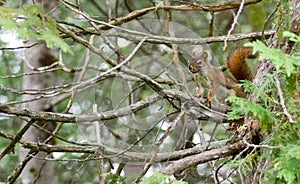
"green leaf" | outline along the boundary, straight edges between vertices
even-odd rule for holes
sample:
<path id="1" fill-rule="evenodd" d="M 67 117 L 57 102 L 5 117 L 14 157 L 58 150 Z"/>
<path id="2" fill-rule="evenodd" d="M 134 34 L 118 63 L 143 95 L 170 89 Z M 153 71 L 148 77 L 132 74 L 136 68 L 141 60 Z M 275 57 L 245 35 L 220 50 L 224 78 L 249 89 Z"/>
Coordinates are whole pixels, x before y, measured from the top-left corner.
<path id="1" fill-rule="evenodd" d="M 300 37 L 297 35 L 288 31 L 284 31 L 283 34 L 284 37 L 288 37 L 290 41 L 297 42 L 299 43 L 300 41 Z"/>
<path id="2" fill-rule="evenodd" d="M 59 33 L 57 29 L 57 25 L 55 20 L 48 15 L 44 14 L 41 7 L 36 5 L 26 5 L 19 9 L 12 8 L 7 6 L 0 6 L 0 27 L 5 31 L 15 32 L 20 39 L 27 39 L 34 38 L 38 40 L 45 40 L 47 47 L 51 48 L 51 47 L 55 46 L 62 49 L 63 51 L 68 53 L 72 53 L 71 47 L 60 38 Z"/>
<path id="3" fill-rule="evenodd" d="M 18 10 L 14 8 L 4 5 L 2 6 L 0 6 L 0 17 L 7 19 L 14 18 L 16 18 L 18 14 Z"/>
<path id="4" fill-rule="evenodd" d="M 37 15 L 42 13 L 42 8 L 39 6 L 34 4 L 32 5 L 25 5 L 23 6 L 23 10 L 25 14 Z"/>
<path id="5" fill-rule="evenodd" d="M 46 40 L 46 44 L 48 48 L 53 48 L 51 47 L 55 46 L 62 49 L 64 52 L 71 53 L 72 55 L 72 51 L 68 44 L 67 44 L 60 38 L 50 32 L 48 33 L 50 34 L 44 34 L 37 36 L 37 40 Z"/>
<path id="6" fill-rule="evenodd" d="M 162 184 L 166 184 L 170 183 L 175 184 L 187 184 L 187 182 L 179 181 L 170 176 L 162 174 L 163 173 L 157 173 L 152 176 L 147 178 L 143 178 L 142 182 L 140 183 L 143 184 L 158 184 L 158 183 Z"/>
<path id="7" fill-rule="evenodd" d="M 274 171 L 278 173 L 276 177 L 283 180 L 287 183 L 289 184 L 298 183 L 297 181 L 299 176 L 300 164 L 300 155 L 299 157 L 300 146 L 298 145 L 292 144 L 288 144 L 281 149 L 280 152 L 279 156 L 275 158 L 273 162 L 274 164 Z"/>
<path id="8" fill-rule="evenodd" d="M 268 48 L 264 43 L 260 41 L 258 41 L 254 42 L 245 44 L 245 46 L 252 46 L 253 48 L 253 52 L 259 52 L 259 60 L 267 59 L 271 61 L 274 66 L 275 66 L 276 70 L 283 70 L 283 72 L 285 72 L 288 77 L 290 76 L 292 72 L 296 71 L 296 67 L 294 66 L 300 66 L 300 62 L 299 59 L 293 57 L 282 52 L 281 50 L 272 48 Z"/>
<path id="9" fill-rule="evenodd" d="M 125 177 L 120 176 L 116 174 L 110 173 L 105 173 L 102 175 L 106 178 L 106 182 L 108 183 L 112 183 L 125 184 Z"/>
<path id="10" fill-rule="evenodd" d="M 259 104 L 254 103 L 243 98 L 235 97 L 236 96 L 231 96 L 226 99 L 226 100 L 231 103 L 230 110 L 232 110 L 226 114 L 228 115 L 227 119 L 231 120 L 238 119 L 242 116 L 245 115 L 249 115 L 253 116 L 261 122 L 261 128 L 264 129 L 269 129 L 271 126 L 273 121 L 274 121 L 271 113 L 269 110 L 264 108 Z"/>
<path id="11" fill-rule="evenodd" d="M 11 19 L 7 19 L 0 17 L 0 25 L 3 29 L 4 31 L 8 31 L 13 29 L 17 27 L 18 25 L 15 21 Z M 4 25 L 6 26 L 3 26 Z"/>

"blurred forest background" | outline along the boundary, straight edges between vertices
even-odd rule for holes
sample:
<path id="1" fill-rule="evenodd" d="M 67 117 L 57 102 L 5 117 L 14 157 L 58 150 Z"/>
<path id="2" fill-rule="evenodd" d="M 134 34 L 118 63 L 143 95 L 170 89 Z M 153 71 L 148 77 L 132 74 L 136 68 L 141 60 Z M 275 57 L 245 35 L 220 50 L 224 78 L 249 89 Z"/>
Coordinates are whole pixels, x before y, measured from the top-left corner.
<path id="1" fill-rule="evenodd" d="M 299 116 L 300 112 L 299 77 L 300 56 L 299 47 L 299 0 L 228 0 L 224 1 L 176 0 L 25 0 L 0 1 L 0 55 L 0 182 L 17 183 L 154 183 L 299 183 L 300 176 Z M 188 70 L 188 61 L 195 52 L 207 51 L 214 66 L 221 69 L 231 52 L 249 42 L 260 55 L 256 60 L 249 63 L 256 74 L 254 80 L 243 84 L 250 94 L 248 99 L 231 98 L 227 101 L 228 91 L 222 88 L 210 106 L 204 102 L 210 87 L 205 75 L 199 73 L 201 97 L 196 97 L 195 76 Z M 234 119 L 245 122 L 232 128 Z M 253 137 L 259 137 L 259 142 L 253 141 Z"/>

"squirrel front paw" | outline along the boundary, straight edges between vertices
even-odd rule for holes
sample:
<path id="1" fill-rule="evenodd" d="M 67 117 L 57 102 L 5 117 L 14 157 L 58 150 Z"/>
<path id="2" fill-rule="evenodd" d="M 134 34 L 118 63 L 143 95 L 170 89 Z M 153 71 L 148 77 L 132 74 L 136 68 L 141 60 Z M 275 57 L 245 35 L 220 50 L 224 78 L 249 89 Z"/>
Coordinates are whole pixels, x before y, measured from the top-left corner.
<path id="1" fill-rule="evenodd" d="M 208 107 L 211 108 L 211 105 L 212 97 L 208 96 L 205 102 L 205 105 L 206 103 Z"/>
<path id="2" fill-rule="evenodd" d="M 201 89 L 198 87 L 196 87 L 195 92 L 196 97 L 201 97 L 202 93 Z"/>

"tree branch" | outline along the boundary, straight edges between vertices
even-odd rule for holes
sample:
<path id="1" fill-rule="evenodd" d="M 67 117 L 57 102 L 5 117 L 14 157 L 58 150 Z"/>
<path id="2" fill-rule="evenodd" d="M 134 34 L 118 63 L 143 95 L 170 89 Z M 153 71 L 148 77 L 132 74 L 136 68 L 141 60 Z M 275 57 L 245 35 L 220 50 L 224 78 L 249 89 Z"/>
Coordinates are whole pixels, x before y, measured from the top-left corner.
<path id="1" fill-rule="evenodd" d="M 99 113 L 95 115 L 76 115 L 59 113 L 47 112 L 37 111 L 25 109 L 21 109 L 5 105 L 1 105 L 0 108 L 0 112 L 11 115 L 22 116 L 32 118 L 36 120 L 57 121 L 68 123 L 81 122 L 88 122 L 113 119 L 118 117 L 122 117 L 140 110 L 161 99 L 163 97 L 155 94 L 147 98 L 136 103 L 130 105 L 126 107 L 115 110 L 108 111 Z"/>
<path id="2" fill-rule="evenodd" d="M 165 167 L 162 168 L 160 172 L 164 174 L 171 175 L 175 174 L 175 173 L 190 167 L 196 166 L 196 165 L 220 158 L 222 158 L 228 156 L 233 155 L 240 151 L 245 145 L 242 140 L 233 144 L 220 147 L 220 148 L 213 149 L 211 150 L 205 151 L 196 155 L 191 155 L 173 162 Z"/>
<path id="3" fill-rule="evenodd" d="M 126 151 L 108 146 L 100 144 L 86 144 L 84 143 L 80 145 L 52 145 L 43 143 L 39 143 L 27 141 L 21 139 L 20 142 L 24 147 L 32 150 L 33 151 L 41 151 L 49 153 L 56 152 L 94 153 L 100 150 L 102 153 L 103 158 L 98 158 L 101 159 L 114 155 L 118 155 L 118 158 L 122 159 L 127 162 L 131 161 L 134 162 L 144 162 L 151 159 L 153 157 L 153 153 L 146 153 Z M 208 144 L 199 145 L 192 148 L 176 151 L 160 153 L 154 153 L 157 154 L 153 162 L 164 162 L 168 161 L 175 160 L 181 161 L 184 156 L 188 158 L 191 156 L 195 157 L 198 154 L 206 156 L 205 159 L 214 160 L 221 157 L 231 155 L 246 145 L 242 140 L 238 142 L 229 145 L 225 145 L 229 140 L 223 140 L 221 141 L 215 141 Z M 7 133 L 0 129 L 0 136 L 10 140 L 14 140 L 14 136 Z M 123 154 L 118 154 L 123 151 Z"/>
<path id="4" fill-rule="evenodd" d="M 97 29 L 106 30 L 113 28 L 113 26 L 120 25 L 142 16 L 150 12 L 160 10 L 166 10 L 187 11 L 198 11 L 213 12 L 217 12 L 236 8 L 240 6 L 240 1 L 238 0 L 232 0 L 224 2 L 214 4 L 198 5 L 195 4 L 191 5 L 185 5 L 173 6 L 169 5 L 150 7 L 133 11 L 126 15 L 122 17 L 117 18 L 107 23 L 106 22 L 102 22 L 96 21 L 101 24 L 103 25 L 98 26 Z M 93 27 L 89 28 L 88 28 L 84 31 L 80 30 L 76 33 L 74 34 L 79 35 L 86 34 L 94 31 L 96 29 Z M 262 0 L 245 0 L 245 5 L 247 5 L 257 3 L 261 1 Z"/>
<path id="5" fill-rule="evenodd" d="M 138 41 L 142 40 L 145 36 L 149 36 L 148 37 L 145 42 L 148 42 L 158 44 L 200 44 L 218 42 L 224 42 L 224 39 L 228 36 L 218 36 L 202 38 L 179 38 L 173 37 L 175 38 L 165 36 L 151 35 L 151 34 L 134 31 L 135 32 L 128 31 L 128 33 L 124 33 L 123 29 L 122 32 L 117 30 L 117 31 L 105 33 L 107 34 L 105 35 L 119 37 L 127 39 L 127 40 Z M 227 41 L 237 41 L 237 40 L 258 38 L 264 36 L 268 37 L 273 35 L 274 33 L 275 35 L 275 30 L 267 30 L 269 31 L 261 32 L 241 33 L 240 33 L 229 35 Z"/>
<path id="6" fill-rule="evenodd" d="M 241 142 L 235 143 L 231 145 L 224 146 L 228 140 L 216 141 L 211 143 L 207 150 L 207 144 L 198 146 L 191 148 L 183 150 L 170 152 L 160 153 L 147 153 L 126 151 L 117 148 L 113 148 L 109 146 L 94 144 L 89 144 L 80 146 L 52 145 L 48 144 L 25 141 L 21 140 L 21 144 L 26 148 L 30 149 L 33 151 L 41 151 L 49 153 L 56 152 L 90 153 L 94 153 L 100 150 L 102 152 L 101 156 L 96 159 L 101 159 L 109 157 L 113 157 L 114 155 L 118 155 L 117 159 L 122 159 L 122 161 L 127 162 L 142 162 L 149 161 L 153 156 L 153 154 L 157 154 L 153 161 L 157 163 L 159 162 L 163 162 L 180 159 L 179 161 L 183 160 L 180 158 L 186 157 L 188 158 L 198 156 L 194 154 L 206 155 L 205 156 L 206 161 L 203 161 L 202 163 L 207 161 L 214 160 L 221 157 L 231 155 L 235 153 L 241 149 L 244 144 Z M 119 152 L 125 152 L 120 155 Z"/>
<path id="7" fill-rule="evenodd" d="M 6 105 L 0 105 L 0 113 L 11 115 L 27 117 L 37 120 L 53 121 L 57 121 L 66 123 L 83 122 L 88 122 L 106 120 L 112 119 L 125 116 L 136 112 L 164 98 L 177 100 L 181 102 L 188 102 L 187 104 L 190 110 L 192 109 L 191 107 L 199 108 L 197 112 L 205 107 L 205 110 L 211 112 L 209 113 L 201 112 L 204 114 L 198 116 L 209 116 L 211 120 L 215 120 L 219 122 L 221 118 L 222 120 L 225 114 L 218 112 L 219 106 L 217 107 L 208 108 L 202 104 L 205 100 L 203 99 L 197 99 L 194 97 L 192 97 L 187 94 L 175 89 L 162 89 L 159 84 L 159 89 L 156 89 L 160 95 L 154 94 L 144 99 L 125 107 L 113 110 L 102 112 L 100 112 L 95 115 L 76 115 L 70 114 L 49 112 L 37 111 L 26 109 L 21 109 L 13 107 Z M 141 79 L 145 80 L 143 81 L 149 82 L 147 76 L 141 76 L 137 75 L 137 77 L 146 77 Z M 125 72 L 132 72 L 129 69 Z M 155 85 L 158 83 L 150 84 L 151 85 Z M 138 72 L 134 74 L 139 74 Z M 192 111 L 188 113 L 193 113 Z"/>

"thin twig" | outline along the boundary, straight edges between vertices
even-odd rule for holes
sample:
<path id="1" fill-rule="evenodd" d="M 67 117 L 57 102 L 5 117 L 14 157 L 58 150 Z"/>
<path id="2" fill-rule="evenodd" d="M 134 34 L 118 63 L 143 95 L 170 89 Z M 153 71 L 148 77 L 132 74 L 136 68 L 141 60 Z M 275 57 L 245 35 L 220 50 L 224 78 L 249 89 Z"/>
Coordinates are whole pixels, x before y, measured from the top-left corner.
<path id="1" fill-rule="evenodd" d="M 270 146 L 265 144 L 261 145 L 257 145 L 249 143 L 246 139 L 247 138 L 243 137 L 243 140 L 245 144 L 249 147 L 253 147 L 255 149 L 262 148 L 275 149 L 279 149 L 283 147 L 281 146 Z"/>
<path id="2" fill-rule="evenodd" d="M 95 135 L 97 144 L 101 145 L 102 143 L 101 134 L 100 130 L 101 130 L 100 126 L 101 122 L 99 121 L 95 121 L 94 123 Z M 103 184 L 105 183 L 104 170 L 104 163 L 103 159 L 99 159 L 98 164 L 99 162 L 99 184 Z M 93 104 L 93 114 L 97 114 L 98 110 L 98 108 L 97 104 Z M 101 152 L 102 151 L 97 151 L 95 156 L 98 157 L 102 157 Z"/>
<path id="3" fill-rule="evenodd" d="M 31 45 L 16 47 L 1 47 L 0 50 L 14 50 L 23 49 L 27 49 L 39 44 L 42 44 L 40 43 L 36 42 L 38 43 L 31 44 Z"/>
<path id="4" fill-rule="evenodd" d="M 86 13 L 79 9 L 79 8 L 71 6 L 67 3 L 66 2 L 68 1 L 62 0 L 60 1 L 67 7 L 73 11 L 79 14 L 86 19 L 95 30 L 102 36 L 104 43 L 106 43 L 109 47 L 110 48 L 120 57 L 118 58 L 123 58 L 122 54 L 120 53 L 119 49 L 118 49 L 113 45 L 109 39 L 108 40 L 105 34 L 104 35 L 102 29 L 99 28 L 95 23 L 96 21 L 89 16 L 90 15 Z M 111 15 L 111 10 L 112 9 L 108 8 L 108 19 L 110 20 L 112 18 Z M 109 7 L 109 3 L 107 0 L 108 5 Z"/>
<path id="5" fill-rule="evenodd" d="M 237 142 L 230 145 L 226 145 L 222 147 L 202 152 L 198 154 L 193 155 L 184 157 L 184 158 L 177 160 L 164 167 L 159 171 L 164 174 L 171 175 L 177 172 L 187 168 L 195 166 L 202 163 L 218 159 L 219 158 L 224 157 L 238 153 L 245 145 L 241 140 Z"/>
<path id="6" fill-rule="evenodd" d="M 182 85 L 186 85 L 186 81 L 184 73 L 179 61 L 178 48 L 179 47 L 175 44 L 172 44 L 173 56 L 172 60 L 174 64 L 176 72 L 177 72 L 179 77 L 179 81 Z M 173 29 L 172 16 L 170 11 L 168 10 L 166 10 L 165 13 L 167 24 L 167 30 L 168 34 L 171 38 L 175 38 L 175 34 Z M 170 4 L 169 0 L 164 0 L 164 4 L 166 5 L 170 5 Z"/>
<path id="7" fill-rule="evenodd" d="M 234 15 L 234 21 L 231 26 L 230 30 L 229 30 L 227 35 L 224 41 L 224 44 L 223 51 L 225 51 L 227 47 L 227 41 L 229 36 L 234 29 L 234 28 L 237 23 L 238 18 L 242 11 L 244 6 L 245 0 L 242 0 L 237 13 L 235 17 Z"/>
<path id="8" fill-rule="evenodd" d="M 149 7 L 146 8 L 133 11 L 126 15 L 122 17 L 116 18 L 108 23 L 104 22 L 100 22 L 103 24 L 98 26 L 98 29 L 105 30 L 111 29 L 114 24 L 114 26 L 119 25 L 125 23 L 137 18 L 154 11 L 161 10 L 167 10 L 188 11 L 198 11 L 213 12 L 217 12 L 236 8 L 240 6 L 239 2 L 235 0 L 231 0 L 224 2 L 220 3 L 218 2 L 214 4 L 206 5 L 195 5 L 197 4 L 189 5 L 179 5 L 177 6 L 169 5 Z M 260 0 L 242 0 L 245 1 L 245 5 L 256 3 L 262 1 Z M 86 31 L 80 31 L 76 33 L 76 34 L 80 35 Z M 87 28 L 87 31 L 90 31 L 95 28 Z M 63 3 L 67 1 L 64 0 L 59 0 Z"/>
<path id="9" fill-rule="evenodd" d="M 228 36 L 227 35 L 207 37 L 201 38 L 175 38 L 177 37 L 172 38 L 167 36 L 163 36 L 150 34 L 136 31 L 132 31 L 127 29 L 123 29 L 119 31 L 117 27 L 114 31 L 108 32 L 105 34 L 108 36 L 120 37 L 129 40 L 136 41 L 140 41 L 144 36 L 148 35 L 148 39 L 145 41 L 148 42 L 158 44 L 193 44 L 193 45 L 209 43 L 222 42 L 224 42 L 225 38 L 227 38 L 227 42 L 238 41 L 238 40 L 249 39 L 259 38 L 263 35 L 268 37 L 274 35 L 276 31 L 274 30 L 268 30 L 262 33 L 263 32 L 258 32 L 240 33 L 232 34 Z M 97 33 L 92 33 L 95 34 Z"/>
<path id="10" fill-rule="evenodd" d="M 84 63 L 82 71 L 81 71 L 77 80 L 77 83 L 81 82 L 84 77 L 85 74 L 90 61 L 90 56 L 91 54 L 89 49 L 88 49 L 86 54 L 85 63 Z M 71 98 L 70 98 L 66 108 L 65 107 L 64 113 L 67 113 L 70 109 L 73 103 L 75 97 L 78 90 L 79 89 L 75 88 L 72 91 Z M 90 37 L 89 44 L 92 45 L 93 45 L 95 37 L 95 35 L 93 35 Z"/>
<path id="11" fill-rule="evenodd" d="M 215 17 L 214 14 L 215 16 L 214 12 L 210 12 L 211 18 L 209 25 L 209 30 L 208 37 L 211 37 L 213 35 L 214 21 Z"/>
<path id="12" fill-rule="evenodd" d="M 4 150 L 1 154 L 0 156 L 0 160 L 13 149 L 14 145 L 21 140 L 22 137 L 25 133 L 36 120 L 33 119 L 31 120 L 18 132 L 14 138 L 10 143 Z"/>
<path id="13" fill-rule="evenodd" d="M 280 103 L 281 107 L 283 108 L 283 112 L 286 116 L 288 119 L 290 123 L 296 123 L 296 121 L 292 119 L 292 117 L 290 113 L 288 111 L 285 105 L 285 101 L 283 95 L 282 89 L 281 89 L 279 80 L 276 76 L 274 77 L 276 85 L 278 92 Z"/>
<path id="14" fill-rule="evenodd" d="M 113 148 L 109 146 L 95 144 L 77 143 L 81 145 L 51 145 L 43 143 L 39 143 L 27 141 L 21 139 L 20 141 L 24 148 L 32 149 L 34 151 L 41 151 L 50 153 L 53 152 L 68 152 L 89 153 L 94 154 L 96 149 L 104 150 L 105 154 L 110 155 L 114 155 L 123 152 L 123 154 L 120 154 L 120 159 L 124 159 L 127 161 L 143 162 L 152 158 L 153 157 L 153 153 L 132 152 L 128 150 L 127 151 L 116 148 Z M 211 143 L 210 151 L 205 151 L 206 145 L 199 145 L 195 147 L 183 150 L 170 152 L 158 153 L 153 162 L 163 162 L 183 158 L 189 155 L 204 154 L 210 157 L 211 160 L 215 159 L 215 157 L 209 153 L 221 154 L 225 154 L 219 151 L 226 150 L 226 147 L 236 148 L 236 142 L 230 145 L 226 145 L 228 142 L 228 140 L 224 140 L 220 141 L 216 141 Z M 15 137 L 13 135 L 6 133 L 0 129 L 0 136 L 10 140 L 11 140 Z M 216 149 L 215 152 L 211 150 Z M 99 159 L 101 158 L 96 158 Z"/>
<path id="15" fill-rule="evenodd" d="M 17 179 L 22 172 L 25 167 L 28 163 L 38 152 L 36 151 L 30 151 L 26 156 L 24 160 L 18 164 L 18 165 L 14 170 L 10 176 L 9 176 L 7 180 L 7 184 L 14 184 Z"/>
<path id="16" fill-rule="evenodd" d="M 72 123 L 77 122 L 90 122 L 98 120 L 104 120 L 113 119 L 117 117 L 122 117 L 138 111 L 162 99 L 162 96 L 160 96 L 156 94 L 155 94 L 137 102 L 126 107 L 120 108 L 117 110 L 113 110 L 102 112 L 97 113 L 97 115 L 77 115 L 58 113 L 49 112 L 37 111 L 25 109 L 21 109 L 5 105 L 0 105 L 0 112 L 7 114 L 28 117 L 38 120 L 55 121 Z"/>

